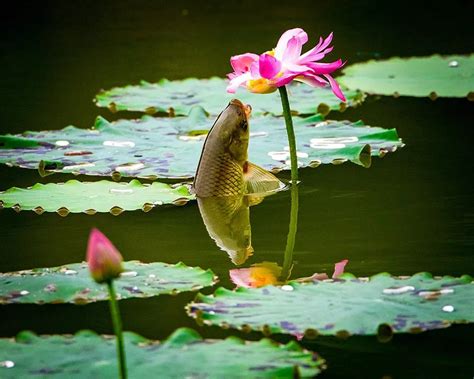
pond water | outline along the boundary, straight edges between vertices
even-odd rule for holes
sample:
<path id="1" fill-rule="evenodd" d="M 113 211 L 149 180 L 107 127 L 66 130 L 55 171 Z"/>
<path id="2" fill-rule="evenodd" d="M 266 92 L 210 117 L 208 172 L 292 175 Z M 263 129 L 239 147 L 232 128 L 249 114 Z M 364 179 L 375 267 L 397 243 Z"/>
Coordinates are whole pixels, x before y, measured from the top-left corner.
<path id="1" fill-rule="evenodd" d="M 302 26 L 312 38 L 335 31 L 335 56 L 352 63 L 373 58 L 471 52 L 473 37 L 472 24 L 473 4 L 466 1 L 450 1 L 450 16 L 445 15 L 445 6 L 392 3 L 382 6 L 376 2 L 311 2 L 286 3 L 240 1 L 232 2 L 134 2 L 114 1 L 69 3 L 53 1 L 43 5 L 15 2 L 15 9 L 0 14 L 1 72 L 0 133 L 61 128 L 69 124 L 89 128 L 99 114 L 110 120 L 139 114 L 113 114 L 95 107 L 91 100 L 99 89 L 165 77 L 172 78 L 222 76 L 229 71 L 228 57 L 239 52 L 261 51 L 273 45 L 283 29 Z M 371 97 L 359 108 L 330 113 L 328 118 L 362 120 L 367 124 L 397 129 L 407 146 L 381 159 L 374 158 L 370 170 L 348 163 L 301 170 L 299 227 L 294 255 L 293 277 L 308 276 L 315 272 L 331 273 L 335 261 L 350 259 L 345 270 L 364 277 L 383 271 L 406 276 L 425 270 L 435 275 L 474 274 L 474 209 L 472 179 L 474 167 L 472 156 L 474 105 L 465 99 L 447 99 Z M 218 249 L 205 230 L 196 201 L 182 207 L 162 207 L 149 212 L 126 212 L 119 216 L 71 214 L 63 219 L 56 214 L 0 211 L 0 272 L 83 261 L 89 229 L 96 226 L 109 236 L 127 260 L 178 262 L 210 268 L 220 277 L 220 285 L 231 288 L 228 271 L 234 267 L 227 254 Z M 396 335 L 390 343 L 380 344 L 375 337 L 353 337 L 344 341 L 333 338 L 319 338 L 303 345 L 322 354 L 330 367 L 321 377 L 401 378 L 474 377 L 473 344 L 474 328 L 461 324 L 447 329 L 418 335 Z M 0 307 L 0 336 L 12 336 L 24 328 L 43 333 L 70 333 L 86 328 L 112 333 L 106 302 L 79 307 L 69 305 Z M 154 339 L 163 339 L 179 326 L 195 327 L 205 337 L 223 337 L 233 334 L 249 339 L 260 339 L 260 333 L 244 334 L 212 327 L 199 327 L 182 309 L 195 296 L 194 292 L 143 300 L 121 301 L 124 328 Z M 252 244 L 255 251 L 245 265 L 266 261 L 282 263 L 290 211 L 290 193 L 286 190 L 268 198 L 261 204 L 251 208 Z M 34 171 L 0 167 L 0 189 L 66 180 L 71 176 L 52 175 L 43 179 Z M 272 336 L 279 341 L 288 341 L 289 336 Z M 288 180 L 289 172 L 278 175 Z"/>

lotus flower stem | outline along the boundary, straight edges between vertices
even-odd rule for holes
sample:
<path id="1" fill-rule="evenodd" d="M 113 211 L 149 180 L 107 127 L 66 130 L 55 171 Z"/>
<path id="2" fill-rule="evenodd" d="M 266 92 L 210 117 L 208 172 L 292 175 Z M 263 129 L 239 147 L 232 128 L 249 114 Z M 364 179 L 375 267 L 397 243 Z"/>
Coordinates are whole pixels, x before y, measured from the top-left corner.
<path id="1" fill-rule="evenodd" d="M 114 287 L 113 280 L 108 280 L 107 283 L 109 293 L 110 301 L 109 301 L 111 316 L 113 324 L 114 332 L 116 336 L 117 340 L 117 355 L 119 363 L 119 371 L 121 379 L 126 379 L 127 375 L 126 360 L 124 346 L 122 330 L 122 324 Z"/>
<path id="2" fill-rule="evenodd" d="M 291 168 L 291 180 L 292 184 L 296 185 L 298 181 L 298 166 L 297 159 L 296 142 L 293 125 L 290 107 L 287 93 L 286 86 L 280 86 L 279 89 L 283 110 L 287 133 L 289 145 Z"/>
<path id="3" fill-rule="evenodd" d="M 289 280 L 291 274 L 291 270 L 293 266 L 293 252 L 295 244 L 295 239 L 297 230 L 298 212 L 299 202 L 298 185 L 295 183 L 291 183 L 291 204 L 290 217 L 289 228 L 285 250 L 284 256 L 284 260 L 280 280 L 285 281 Z"/>
<path id="4" fill-rule="evenodd" d="M 294 248 L 297 228 L 299 201 L 298 186 L 298 169 L 296 145 L 296 141 L 289 102 L 285 85 L 279 88 L 285 121 L 289 144 L 291 168 L 291 204 L 289 228 L 284 256 L 284 261 L 282 270 L 281 279 L 285 281 L 288 280 L 291 273 L 293 252 Z"/>

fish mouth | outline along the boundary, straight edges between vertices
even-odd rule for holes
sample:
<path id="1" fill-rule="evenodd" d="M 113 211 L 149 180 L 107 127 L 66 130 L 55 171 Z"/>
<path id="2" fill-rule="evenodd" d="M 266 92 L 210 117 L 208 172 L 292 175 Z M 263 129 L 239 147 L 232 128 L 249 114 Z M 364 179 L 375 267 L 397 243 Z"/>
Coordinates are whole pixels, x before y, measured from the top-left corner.
<path id="1" fill-rule="evenodd" d="M 250 117 L 252 111 L 252 107 L 249 105 L 248 104 L 246 105 L 239 100 L 237 99 L 232 99 L 229 103 L 229 105 L 233 105 L 238 107 L 242 109 L 245 114 L 247 118 Z"/>

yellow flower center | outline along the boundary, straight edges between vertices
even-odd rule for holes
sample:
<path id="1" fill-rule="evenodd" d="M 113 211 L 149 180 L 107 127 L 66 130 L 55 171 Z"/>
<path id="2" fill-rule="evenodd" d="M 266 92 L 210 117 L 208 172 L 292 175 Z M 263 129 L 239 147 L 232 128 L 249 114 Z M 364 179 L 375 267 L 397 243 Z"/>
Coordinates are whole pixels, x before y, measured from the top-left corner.
<path id="1" fill-rule="evenodd" d="M 247 82 L 247 86 L 248 90 L 254 93 L 265 94 L 270 93 L 275 91 L 277 87 L 275 87 L 273 83 L 269 80 L 264 78 L 260 78 L 258 79 L 250 80 Z"/>

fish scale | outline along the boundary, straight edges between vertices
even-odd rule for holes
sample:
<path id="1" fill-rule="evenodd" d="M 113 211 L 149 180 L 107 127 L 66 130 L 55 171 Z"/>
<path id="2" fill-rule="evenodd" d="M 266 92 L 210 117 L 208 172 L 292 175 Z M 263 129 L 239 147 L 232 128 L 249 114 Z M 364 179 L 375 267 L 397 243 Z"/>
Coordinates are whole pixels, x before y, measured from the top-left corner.
<path id="1" fill-rule="evenodd" d="M 202 157 L 200 174 L 196 179 L 196 184 L 201 181 L 206 184 L 200 194 L 200 196 L 229 196 L 242 194 L 244 190 L 244 185 L 242 168 L 234 162 L 232 158 L 228 153 L 222 152 L 217 152 L 214 154 L 210 154 Z"/>

